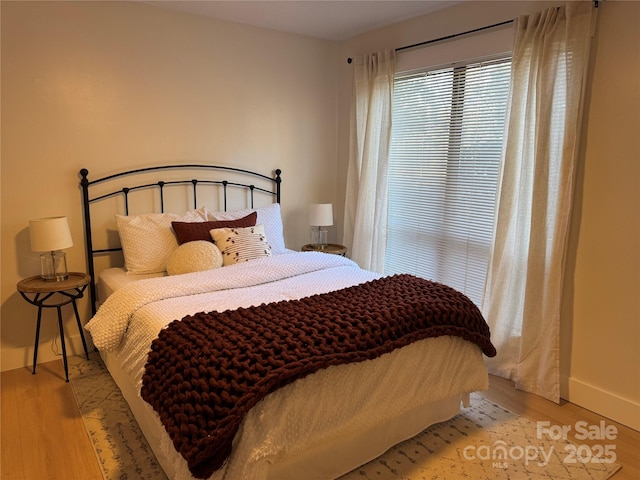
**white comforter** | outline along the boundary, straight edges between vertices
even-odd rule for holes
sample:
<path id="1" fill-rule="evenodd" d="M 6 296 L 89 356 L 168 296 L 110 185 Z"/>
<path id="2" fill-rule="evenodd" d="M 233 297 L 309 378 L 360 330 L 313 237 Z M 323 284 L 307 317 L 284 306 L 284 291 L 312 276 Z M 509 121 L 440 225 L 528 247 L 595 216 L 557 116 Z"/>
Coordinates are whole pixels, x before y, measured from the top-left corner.
<path id="1" fill-rule="evenodd" d="M 379 423 L 387 424 L 401 414 L 458 394 L 485 389 L 487 385 L 487 375 L 480 348 L 459 338 L 439 337 L 418 342 L 370 361 L 329 368 L 298 381 L 268 396 L 248 414 L 234 442 L 234 450 L 227 464 L 213 476 L 217 479 L 265 479 L 270 464 L 287 457 L 295 457 L 308 450 L 321 449 L 369 431 Z M 86 327 L 98 348 L 115 351 L 121 365 L 139 391 L 146 358 L 152 342 L 162 328 L 172 321 L 200 311 L 223 310 L 303 297 L 347 287 L 377 278 L 377 274 L 360 269 L 354 262 L 338 256 L 306 252 L 281 255 L 205 272 L 143 280 L 127 285 L 109 297 Z M 160 450 L 173 463 L 170 468 L 175 478 L 191 478 L 183 460 L 173 449 L 167 436 Z M 345 472 L 337 470 L 321 474 L 325 478 Z M 422 429 L 418 426 L 413 435 Z"/>
<path id="2" fill-rule="evenodd" d="M 136 311 L 153 302 L 172 298 L 232 290 L 267 284 L 286 279 L 329 268 L 348 267 L 349 278 L 358 273 L 353 284 L 375 278 L 376 274 L 360 270 L 355 263 L 343 257 L 307 252 L 275 256 L 242 263 L 222 269 L 217 269 L 170 277 L 160 277 L 142 280 L 128 285 L 114 293 L 101 307 L 94 318 L 85 327 L 90 331 L 96 347 L 101 350 L 114 351 L 119 345 L 129 325 L 130 319 Z M 246 296 L 252 305 L 284 299 L 290 299 L 284 294 L 279 299 L 267 298 L 261 293 L 259 297 Z M 315 287 L 320 288 L 328 285 L 318 285 L 313 278 L 310 289 L 301 288 L 300 293 L 290 292 L 297 299 L 306 294 L 318 293 Z M 220 306 L 214 303 L 212 309 L 230 308 L 229 303 Z M 342 288 L 341 282 L 336 279 L 336 288 Z"/>
<path id="3" fill-rule="evenodd" d="M 94 344 L 99 350 L 110 352 L 118 350 L 130 373 L 139 385 L 150 344 L 162 328 L 172 321 L 202 311 L 221 311 L 279 301 L 296 299 L 318 293 L 324 293 L 368 281 L 380 276 L 374 273 L 360 269 L 355 262 L 343 257 L 313 252 L 295 253 L 276 255 L 218 269 L 182 275 L 146 279 L 131 283 L 116 291 L 100 307 L 97 313 L 85 327 L 91 333 Z M 127 343 L 122 344 L 126 333 Z"/>

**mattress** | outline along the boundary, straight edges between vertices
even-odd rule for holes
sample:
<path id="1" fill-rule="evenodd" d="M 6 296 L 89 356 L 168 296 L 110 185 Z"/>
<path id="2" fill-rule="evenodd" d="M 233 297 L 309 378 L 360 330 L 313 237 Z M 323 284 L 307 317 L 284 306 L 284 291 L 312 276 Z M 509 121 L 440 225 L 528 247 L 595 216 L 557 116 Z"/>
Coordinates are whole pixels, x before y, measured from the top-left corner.
<path id="1" fill-rule="evenodd" d="M 99 280 L 97 285 L 98 295 L 98 300 L 102 303 L 111 295 L 116 291 L 123 287 L 136 281 L 151 278 L 164 277 L 166 273 L 140 274 L 132 275 L 127 273 L 126 269 L 122 267 L 112 267 L 104 270 L 100 273 Z"/>
<path id="2" fill-rule="evenodd" d="M 433 423 L 448 419 L 459 410 L 461 401 L 472 391 L 487 389 L 488 379 L 480 348 L 457 337 L 444 336 L 422 340 L 369 361 L 331 367 L 308 376 L 269 395 L 248 413 L 234 441 L 233 453 L 224 466 L 213 475 L 213 479 L 326 479 L 335 478 L 376 457 L 393 445 L 418 433 Z M 115 348 L 102 348 L 101 353 L 110 372 L 123 392 L 161 464 L 171 479 L 192 479 L 186 463 L 173 447 L 156 414 L 139 396 L 146 357 L 151 342 L 162 328 L 172 320 L 200 311 L 234 308 L 281 300 L 300 298 L 315 293 L 322 293 L 368 281 L 379 276 L 360 269 L 348 259 L 319 253 L 291 253 L 276 259 L 262 259 L 204 274 L 187 274 L 181 278 L 147 279 L 133 283 L 113 272 L 110 288 L 115 292 L 101 315 L 111 323 L 106 328 L 116 332 Z M 122 333 L 118 297 L 127 298 L 132 290 L 144 291 L 145 302 L 136 303 Z M 198 284 L 219 282 L 226 286 L 213 292 L 189 286 L 192 281 Z M 169 294 L 159 294 L 161 284 L 168 284 Z M 99 328 L 88 324 L 92 335 Z M 187 294 L 188 302 L 176 290 Z"/>

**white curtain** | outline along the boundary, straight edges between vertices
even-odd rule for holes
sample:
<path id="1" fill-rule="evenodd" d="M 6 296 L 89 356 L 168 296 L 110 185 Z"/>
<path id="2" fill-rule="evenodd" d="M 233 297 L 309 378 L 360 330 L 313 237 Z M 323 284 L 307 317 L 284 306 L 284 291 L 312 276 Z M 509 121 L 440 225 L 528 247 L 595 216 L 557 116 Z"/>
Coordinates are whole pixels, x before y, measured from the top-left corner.
<path id="1" fill-rule="evenodd" d="M 387 176 L 392 120 L 392 102 L 395 67 L 395 50 L 357 56 L 354 60 L 354 87 L 351 117 L 350 152 L 347 176 L 344 227 L 344 242 L 350 249 L 350 257 L 363 268 L 383 273 L 387 233 Z"/>
<path id="2" fill-rule="evenodd" d="M 559 402 L 559 327 L 565 255 L 573 194 L 574 173 L 579 144 L 579 134 L 591 36 L 592 2 L 581 1 L 516 19 L 509 110 L 507 116 L 505 145 L 497 205 L 494 243 L 483 304 L 483 312 L 489 324 L 498 355 L 487 361 L 489 372 L 515 380 L 516 388 L 535 393 L 555 402 Z"/>

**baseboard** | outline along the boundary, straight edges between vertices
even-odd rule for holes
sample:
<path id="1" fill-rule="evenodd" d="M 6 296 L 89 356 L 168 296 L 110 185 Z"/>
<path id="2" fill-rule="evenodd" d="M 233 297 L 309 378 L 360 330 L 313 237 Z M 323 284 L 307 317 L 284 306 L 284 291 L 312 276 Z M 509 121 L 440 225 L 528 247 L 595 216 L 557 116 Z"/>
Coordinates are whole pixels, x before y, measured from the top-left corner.
<path id="1" fill-rule="evenodd" d="M 621 397 L 579 380 L 572 377 L 567 377 L 563 375 L 561 378 L 561 397 L 566 400 L 640 432 L 640 403 L 634 401 L 630 399 Z"/>
<path id="2" fill-rule="evenodd" d="M 33 345 L 21 347 L 2 347 L 0 371 L 6 371 L 20 368 L 31 367 L 33 363 Z M 38 350 L 38 364 L 62 359 L 62 348 L 59 336 L 49 341 L 41 341 Z M 75 335 L 66 335 L 65 337 L 67 356 L 80 355 L 84 355 L 84 351 L 81 337 L 76 331 Z M 85 333 L 88 350 L 92 351 L 94 348 L 89 335 Z M 55 340 L 55 347 L 52 345 Z"/>

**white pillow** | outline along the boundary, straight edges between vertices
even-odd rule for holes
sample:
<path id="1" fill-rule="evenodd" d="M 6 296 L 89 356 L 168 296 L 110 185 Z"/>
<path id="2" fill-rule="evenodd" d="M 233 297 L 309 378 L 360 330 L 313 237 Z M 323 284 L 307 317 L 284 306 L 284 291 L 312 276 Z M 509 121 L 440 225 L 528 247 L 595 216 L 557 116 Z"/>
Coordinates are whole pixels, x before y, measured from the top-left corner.
<path id="1" fill-rule="evenodd" d="M 123 250 L 127 274 L 143 274 L 164 272 L 166 268 L 166 263 L 170 255 L 179 246 L 171 226 L 172 221 L 194 222 L 207 220 L 207 212 L 204 207 L 181 214 L 157 213 L 145 214 L 132 216 L 116 215 L 116 222 Z"/>
<path id="2" fill-rule="evenodd" d="M 265 234 L 265 230 L 263 225 L 257 225 L 252 227 L 238 228 L 226 228 L 212 229 L 210 232 L 212 238 L 222 254 L 223 263 L 225 266 L 247 261 L 258 258 L 271 256 L 271 248 Z"/>
<path id="3" fill-rule="evenodd" d="M 286 250 L 283 235 L 283 226 L 281 214 L 280 204 L 276 203 L 255 209 L 235 210 L 237 211 L 208 213 L 210 220 L 233 220 L 244 217 L 254 211 L 257 211 L 257 217 L 256 224 L 264 225 L 265 234 L 268 239 L 272 249 L 272 254 L 277 254 L 286 253 Z"/>
<path id="4" fill-rule="evenodd" d="M 166 266 L 167 273 L 170 275 L 175 275 L 210 270 L 222 267 L 223 263 L 222 253 L 212 242 L 199 240 L 185 243 L 176 248 L 170 256 Z"/>

